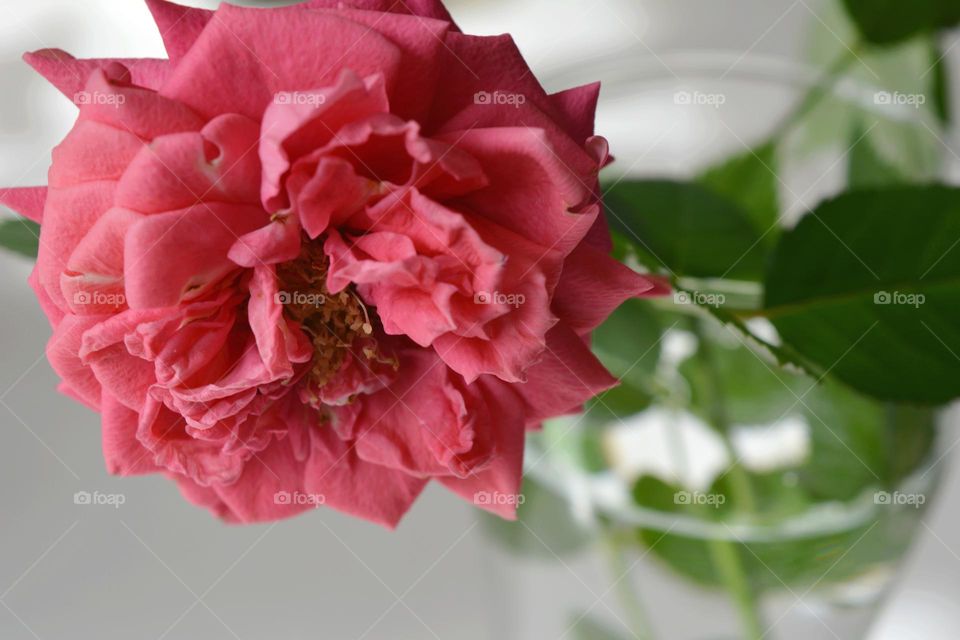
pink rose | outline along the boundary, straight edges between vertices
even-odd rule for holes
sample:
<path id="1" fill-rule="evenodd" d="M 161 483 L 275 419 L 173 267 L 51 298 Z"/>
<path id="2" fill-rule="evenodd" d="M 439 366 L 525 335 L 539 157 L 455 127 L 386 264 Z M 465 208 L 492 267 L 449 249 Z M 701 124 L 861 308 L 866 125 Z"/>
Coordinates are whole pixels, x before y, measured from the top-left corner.
<path id="1" fill-rule="evenodd" d="M 524 433 L 549 417 L 576 411 L 585 400 L 616 383 L 588 350 L 589 333 L 627 297 L 661 292 L 662 286 L 612 260 L 598 195 L 597 173 L 607 160 L 606 142 L 592 133 L 597 84 L 547 96 L 509 38 L 462 35 L 437 0 L 313 0 L 296 6 L 264 10 L 223 5 L 216 13 L 148 0 L 169 52 L 170 60 L 78 60 L 52 49 L 26 55 L 27 61 L 80 106 L 78 121 L 54 153 L 48 188 L 4 191 L 3 201 L 42 221 L 41 249 L 31 282 L 55 330 L 47 351 L 65 392 L 102 413 L 103 450 L 109 472 L 123 475 L 160 472 L 174 478 L 187 498 L 234 522 L 282 519 L 321 503 L 393 527 L 431 478 L 472 502 L 477 492 L 505 496 L 480 505 L 511 518 L 520 484 Z"/>

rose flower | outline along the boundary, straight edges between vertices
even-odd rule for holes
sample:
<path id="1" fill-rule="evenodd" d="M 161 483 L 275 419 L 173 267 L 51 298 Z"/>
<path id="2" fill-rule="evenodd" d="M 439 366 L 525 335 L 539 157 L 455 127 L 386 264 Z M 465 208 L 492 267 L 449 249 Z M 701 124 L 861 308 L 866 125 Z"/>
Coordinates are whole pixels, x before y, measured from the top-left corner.
<path id="1" fill-rule="evenodd" d="M 393 527 L 430 480 L 504 517 L 513 517 L 521 479 L 524 433 L 552 416 L 569 413 L 616 382 L 589 351 L 589 333 L 627 297 L 660 293 L 662 286 L 613 260 L 599 197 L 597 172 L 607 161 L 607 143 L 592 133 L 597 84 L 549 95 L 538 84 L 510 38 L 462 35 L 438 0 L 314 0 L 286 8 L 250 9 L 226 5 L 213 12 L 148 0 L 170 60 L 79 60 L 55 49 L 28 54 L 25 59 L 80 107 L 76 124 L 54 152 L 48 187 L 5 190 L 0 200 L 42 222 L 41 247 L 31 283 L 55 330 L 46 351 L 66 393 L 102 413 L 103 452 L 111 474 L 163 473 L 174 479 L 187 498 L 229 521 L 252 522 L 290 516 L 322 504 Z"/>

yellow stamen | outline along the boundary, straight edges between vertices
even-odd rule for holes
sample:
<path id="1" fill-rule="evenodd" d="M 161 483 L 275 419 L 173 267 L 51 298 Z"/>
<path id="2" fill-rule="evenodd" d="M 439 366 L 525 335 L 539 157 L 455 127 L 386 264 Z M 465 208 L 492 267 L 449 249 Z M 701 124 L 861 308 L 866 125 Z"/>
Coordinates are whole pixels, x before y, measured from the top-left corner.
<path id="1" fill-rule="evenodd" d="M 322 242 L 305 240 L 300 254 L 295 260 L 277 266 L 277 274 L 281 283 L 281 289 L 286 295 L 285 312 L 298 323 L 311 338 L 314 348 L 314 356 L 309 377 L 311 382 L 319 388 L 327 384 L 340 369 L 358 337 L 369 337 L 374 333 L 368 309 L 357 294 L 350 287 L 335 294 L 329 291 L 326 284 L 329 267 L 329 260 L 322 250 Z M 382 356 L 374 341 L 371 346 L 365 345 L 362 352 L 368 359 L 380 362 L 394 362 Z"/>

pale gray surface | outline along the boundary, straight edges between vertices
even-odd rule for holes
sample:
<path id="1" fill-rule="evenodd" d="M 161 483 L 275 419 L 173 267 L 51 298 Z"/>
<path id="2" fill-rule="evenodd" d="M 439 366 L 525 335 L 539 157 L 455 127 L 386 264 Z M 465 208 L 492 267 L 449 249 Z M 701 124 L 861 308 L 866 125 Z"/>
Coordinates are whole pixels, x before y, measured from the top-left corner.
<path id="1" fill-rule="evenodd" d="M 498 638 L 518 611 L 532 605 L 549 617 L 553 600 L 583 597 L 584 585 L 566 570 L 540 572 L 531 565 L 505 588 L 487 557 L 470 509 L 439 490 L 429 490 L 394 534 L 325 510 L 272 526 L 227 527 L 182 500 L 173 485 L 163 478 L 116 479 L 105 474 L 99 449 L 98 416 L 53 391 L 57 380 L 41 355 L 50 330 L 24 282 L 29 268 L 24 260 L 2 256 L 0 351 L 0 604 L 0 637 L 7 639 L 252 638 L 455 638 L 459 640 Z M 797 57 L 816 4 L 783 0 L 597 0 L 500 0 L 450 3 L 465 30 L 488 33 L 512 31 L 537 72 L 546 72 L 587 52 L 608 52 L 642 43 L 659 54 L 691 49 L 745 52 L 752 56 Z M 135 0 L 38 0 L 30 2 L 0 0 L 0 184 L 42 184 L 50 149 L 68 129 L 73 108 L 18 61 L 21 51 L 56 46 L 80 56 L 158 55 L 161 50 L 142 5 Z M 913 551 L 906 575 L 872 640 L 953 639 L 960 624 L 960 522 L 952 505 L 960 494 L 960 478 L 952 472 L 934 510 L 925 517 L 929 530 Z M 73 493 L 79 490 L 125 494 L 123 507 L 73 505 Z M 573 565 L 598 592 L 604 591 L 603 577 L 586 561 Z"/>

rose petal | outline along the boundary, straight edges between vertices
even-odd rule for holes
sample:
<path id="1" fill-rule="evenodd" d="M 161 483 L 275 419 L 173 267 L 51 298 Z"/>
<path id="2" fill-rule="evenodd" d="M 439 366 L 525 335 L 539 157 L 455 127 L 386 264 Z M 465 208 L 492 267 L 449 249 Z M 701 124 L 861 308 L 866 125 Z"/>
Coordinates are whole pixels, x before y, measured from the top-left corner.
<path id="1" fill-rule="evenodd" d="M 0 203 L 6 206 L 26 218 L 38 223 L 42 222 L 43 210 L 47 195 L 47 186 L 40 187 L 25 187 L 0 189 Z"/>
<path id="2" fill-rule="evenodd" d="M 237 265 L 227 258 L 231 247 L 241 235 L 260 227 L 267 222 L 266 213 L 258 207 L 212 202 L 173 212 L 146 216 L 134 224 L 127 233 L 125 247 L 125 266 L 127 303 L 132 309 L 172 306 L 196 295 L 234 270 Z M 179 256 L 178 260 L 171 260 L 168 256 Z"/>
<path id="3" fill-rule="evenodd" d="M 551 307 L 569 328 L 582 335 L 596 328 L 622 303 L 628 298 L 641 296 L 663 295 L 669 290 L 661 279 L 637 273 L 608 255 L 584 242 L 573 251 L 564 264 L 562 275 Z"/>
<path id="4" fill-rule="evenodd" d="M 580 411 L 584 402 L 617 384 L 617 380 L 608 372 L 574 331 L 559 323 L 547 335 L 547 347 L 541 360 L 529 369 L 527 382 L 515 386 L 516 391 L 522 396 L 527 406 L 527 425 L 535 424 L 551 417 Z"/>
<path id="5" fill-rule="evenodd" d="M 83 363 L 78 355 L 84 332 L 104 319 L 103 317 L 87 316 L 66 316 L 56 329 L 46 347 L 47 359 L 54 370 L 87 405 L 99 408 L 102 389 L 90 368 Z"/>
<path id="6" fill-rule="evenodd" d="M 183 6 L 162 0 L 145 0 L 163 39 L 166 50 L 171 61 L 176 62 L 183 57 L 199 36 L 213 15 L 212 11 Z"/>
<path id="7" fill-rule="evenodd" d="M 153 461 L 153 455 L 137 440 L 138 414 L 125 406 L 108 394 L 104 394 L 101 402 L 102 414 L 102 443 L 104 459 L 108 473 L 125 476 L 153 473 L 162 470 Z"/>
<path id="8" fill-rule="evenodd" d="M 163 59 L 77 59 L 60 49 L 43 49 L 23 55 L 24 60 L 40 74 L 72 101 L 77 102 L 77 94 L 83 90 L 87 80 L 93 71 L 107 68 L 115 64 L 120 64 L 129 69 L 131 81 L 136 85 L 153 89 L 159 89 L 171 72 L 170 61 Z"/>
<path id="9" fill-rule="evenodd" d="M 258 120 L 278 92 L 333 85 L 343 69 L 350 69 L 361 77 L 382 72 L 391 86 L 400 73 L 403 55 L 398 47 L 369 26 L 323 11 L 306 11 L 296 6 L 274 8 L 267 11 L 222 4 L 194 44 L 181 60 L 164 86 L 162 94 L 186 103 L 210 118 L 223 113 L 239 113 Z M 218 60 L 218 64 L 210 65 L 210 59 Z"/>

